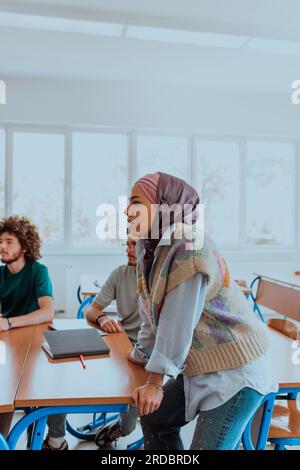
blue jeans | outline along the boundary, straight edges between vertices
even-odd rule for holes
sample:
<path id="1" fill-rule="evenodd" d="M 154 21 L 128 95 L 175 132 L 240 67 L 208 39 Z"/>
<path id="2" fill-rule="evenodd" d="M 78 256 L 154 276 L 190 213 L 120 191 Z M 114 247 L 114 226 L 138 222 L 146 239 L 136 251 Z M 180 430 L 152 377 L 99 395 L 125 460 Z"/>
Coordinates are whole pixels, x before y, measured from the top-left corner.
<path id="1" fill-rule="evenodd" d="M 247 424 L 251 417 L 259 407 L 264 396 L 250 388 L 244 388 L 221 406 L 208 411 L 200 411 L 198 414 L 197 422 L 190 450 L 233 450 L 238 448 L 243 432 Z M 141 423 L 143 431 L 145 444 L 145 450 L 184 450 L 180 434 L 181 427 L 187 424 L 185 420 L 185 402 L 183 376 L 179 375 L 176 379 L 169 380 L 164 387 L 164 396 L 160 408 L 155 412 L 141 418 Z"/>

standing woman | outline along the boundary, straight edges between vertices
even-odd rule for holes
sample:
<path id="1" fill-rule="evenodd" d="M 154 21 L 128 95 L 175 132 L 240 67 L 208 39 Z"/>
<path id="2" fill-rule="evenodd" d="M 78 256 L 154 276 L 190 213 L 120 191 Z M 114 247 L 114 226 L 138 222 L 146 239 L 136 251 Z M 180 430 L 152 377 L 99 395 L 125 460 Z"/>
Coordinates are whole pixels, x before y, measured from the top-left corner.
<path id="1" fill-rule="evenodd" d="M 230 278 L 226 263 L 209 237 L 205 234 L 204 243 L 201 249 L 191 249 L 190 236 L 179 237 L 180 233 L 196 235 L 199 198 L 197 192 L 181 179 L 161 172 L 147 175 L 136 182 L 132 189 L 127 215 L 131 233 L 140 229 L 137 239 L 139 304 L 142 324 L 137 343 L 128 356 L 129 360 L 143 365 L 149 374 L 147 383 L 134 391 L 133 400 L 138 409 L 144 436 L 146 450 L 183 450 L 183 445 L 180 436 L 180 428 L 198 416 L 196 427 L 190 449 L 234 449 L 238 447 L 243 432 L 248 421 L 260 404 L 264 395 L 277 389 L 271 377 L 268 353 L 267 329 L 255 316 L 239 288 Z M 170 219 L 160 216 L 175 204 L 177 208 Z M 157 238 L 151 236 L 151 229 L 155 226 Z M 164 376 L 171 377 L 164 386 Z M 184 211 L 184 206 L 190 209 Z"/>

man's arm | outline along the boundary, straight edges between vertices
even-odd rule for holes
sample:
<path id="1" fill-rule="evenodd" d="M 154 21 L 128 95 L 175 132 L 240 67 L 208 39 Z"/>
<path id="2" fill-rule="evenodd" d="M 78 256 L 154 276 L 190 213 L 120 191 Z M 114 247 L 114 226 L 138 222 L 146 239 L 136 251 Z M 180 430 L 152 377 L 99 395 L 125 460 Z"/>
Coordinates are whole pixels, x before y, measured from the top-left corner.
<path id="1" fill-rule="evenodd" d="M 104 316 L 105 315 L 103 312 L 104 307 L 94 302 L 90 305 L 92 306 L 87 307 L 86 314 L 86 316 L 87 320 L 91 322 L 96 324 L 98 323 L 97 318 L 102 315 Z"/>
<path id="2" fill-rule="evenodd" d="M 108 333 L 113 333 L 122 332 L 123 330 L 120 324 L 116 321 L 109 318 L 103 311 L 105 307 L 95 302 L 91 306 L 88 310 L 86 316 L 87 320 L 98 325 L 104 331 Z"/>
<path id="3" fill-rule="evenodd" d="M 54 309 L 53 298 L 49 296 L 45 296 L 38 299 L 38 304 L 40 308 L 28 314 L 9 318 L 10 323 L 11 323 L 13 328 L 35 325 L 52 321 L 54 317 Z M 0 331 L 5 331 L 9 329 L 8 319 L 2 317 L 0 320 Z"/>
<path id="4" fill-rule="evenodd" d="M 120 324 L 116 321 L 109 318 L 103 311 L 105 307 L 109 305 L 112 301 L 116 299 L 117 293 L 117 277 L 119 272 L 119 268 L 116 268 L 110 275 L 103 286 L 101 290 L 90 307 L 87 309 L 86 318 L 90 321 L 97 324 L 104 331 L 108 333 L 113 333 L 122 332 L 123 330 Z"/>

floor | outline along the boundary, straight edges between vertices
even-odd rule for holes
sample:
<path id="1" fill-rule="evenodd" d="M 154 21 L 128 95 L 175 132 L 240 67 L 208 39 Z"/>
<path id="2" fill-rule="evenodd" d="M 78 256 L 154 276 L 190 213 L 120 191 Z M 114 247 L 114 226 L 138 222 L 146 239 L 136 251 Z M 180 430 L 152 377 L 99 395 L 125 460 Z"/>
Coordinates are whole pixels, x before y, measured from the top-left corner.
<path id="1" fill-rule="evenodd" d="M 67 433 L 67 438 L 70 450 L 94 450 L 99 448 L 92 442 L 79 440 Z M 119 439 L 115 448 L 117 450 L 125 450 L 128 444 L 130 444 L 134 442 L 142 437 L 142 433 L 141 428 L 139 422 L 136 429 L 130 436 L 127 436 Z M 181 434 L 184 446 L 184 448 L 188 449 L 191 442 L 196 422 L 196 421 L 190 423 L 184 427 Z M 73 415 L 69 417 L 70 424 L 74 427 L 77 427 L 86 424 L 92 420 L 92 415 Z M 24 432 L 19 441 L 17 447 L 18 450 L 26 449 L 26 435 Z M 20 419 L 21 419 L 24 413 L 17 411 L 14 416 L 13 423 L 14 424 Z"/>

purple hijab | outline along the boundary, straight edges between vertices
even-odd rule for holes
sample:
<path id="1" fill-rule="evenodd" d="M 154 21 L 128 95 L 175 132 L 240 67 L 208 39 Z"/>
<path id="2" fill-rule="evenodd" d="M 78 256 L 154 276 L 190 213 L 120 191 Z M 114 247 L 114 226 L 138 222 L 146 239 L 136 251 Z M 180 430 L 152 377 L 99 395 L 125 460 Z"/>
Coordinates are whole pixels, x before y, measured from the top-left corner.
<path id="1" fill-rule="evenodd" d="M 154 258 L 154 252 L 165 230 L 174 223 L 179 222 L 183 222 L 186 224 L 194 224 L 198 218 L 198 205 L 200 201 L 197 191 L 191 186 L 183 180 L 174 176 L 164 173 L 159 172 L 147 175 L 136 182 L 140 187 L 151 203 L 155 203 L 160 205 L 162 209 L 158 216 L 160 218 L 155 221 L 157 225 L 157 230 L 155 233 L 155 238 L 141 239 L 140 241 L 141 245 L 144 249 L 144 256 L 138 260 L 149 288 L 149 277 Z M 171 217 L 166 226 L 163 221 L 164 207 L 167 209 L 175 204 L 178 209 L 171 213 Z"/>

